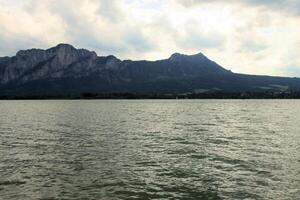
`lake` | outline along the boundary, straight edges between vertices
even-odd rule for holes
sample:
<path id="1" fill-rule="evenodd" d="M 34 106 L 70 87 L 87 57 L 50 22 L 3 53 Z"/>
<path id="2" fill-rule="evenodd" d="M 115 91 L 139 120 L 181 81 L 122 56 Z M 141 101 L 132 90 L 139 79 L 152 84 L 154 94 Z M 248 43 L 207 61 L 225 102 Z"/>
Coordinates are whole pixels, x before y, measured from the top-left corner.
<path id="1" fill-rule="evenodd" d="M 79 100 L 21 101 L 0 101 L 0 199 L 10 200 L 15 199 L 113 199 L 281 199 L 300 199 L 300 100 Z"/>

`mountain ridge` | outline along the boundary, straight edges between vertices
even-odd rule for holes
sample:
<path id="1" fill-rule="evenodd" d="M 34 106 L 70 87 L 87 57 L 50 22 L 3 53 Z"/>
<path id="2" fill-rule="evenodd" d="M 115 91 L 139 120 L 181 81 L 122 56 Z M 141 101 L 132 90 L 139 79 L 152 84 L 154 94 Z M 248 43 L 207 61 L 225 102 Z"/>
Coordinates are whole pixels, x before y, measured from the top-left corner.
<path id="1" fill-rule="evenodd" d="M 276 91 L 281 92 L 296 91 L 300 91 L 300 79 L 296 78 L 240 74 L 232 72 L 224 68 L 201 53 L 190 55 L 175 53 L 168 58 L 154 61 L 141 60 L 137 61 L 129 60 L 121 60 L 113 55 L 105 56 L 98 56 L 96 52 L 83 49 L 78 49 L 68 44 L 62 43 L 45 50 L 41 49 L 31 49 L 18 51 L 15 56 L 9 57 L 0 57 L 0 96 L 25 95 L 66 95 L 64 94 L 76 95 L 86 92 L 102 93 L 109 92 L 159 93 L 173 93 L 214 92 L 218 91 L 227 92 L 266 91 Z"/>

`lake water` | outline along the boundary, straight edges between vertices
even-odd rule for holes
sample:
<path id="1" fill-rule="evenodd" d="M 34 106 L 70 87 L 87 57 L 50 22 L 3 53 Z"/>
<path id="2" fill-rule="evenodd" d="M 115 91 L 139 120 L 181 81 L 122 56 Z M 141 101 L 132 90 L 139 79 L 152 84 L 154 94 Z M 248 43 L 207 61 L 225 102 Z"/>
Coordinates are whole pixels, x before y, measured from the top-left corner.
<path id="1" fill-rule="evenodd" d="M 113 199 L 227 199 L 300 199 L 300 101 L 294 100 L 94 100 L 56 101 L 0 101 L 0 199 L 6 200 L 17 199 Z"/>

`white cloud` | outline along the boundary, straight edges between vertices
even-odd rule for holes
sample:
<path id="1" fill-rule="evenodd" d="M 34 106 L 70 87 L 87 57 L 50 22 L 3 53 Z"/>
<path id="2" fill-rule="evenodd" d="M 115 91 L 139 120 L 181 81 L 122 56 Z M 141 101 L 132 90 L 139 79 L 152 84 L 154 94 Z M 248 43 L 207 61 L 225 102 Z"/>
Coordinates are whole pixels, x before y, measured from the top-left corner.
<path id="1" fill-rule="evenodd" d="M 214 0 L 210 1 L 190 0 L 148 0 L 142 1 L 134 0 L 10 0 L 0 0 L 0 56 L 13 55 L 17 50 L 35 47 L 40 48 L 47 48 L 61 42 L 70 43 L 78 47 L 88 48 L 95 51 L 101 55 L 113 54 L 123 59 L 157 59 L 164 58 L 175 52 L 179 52 L 188 54 L 202 52 L 223 66 L 236 72 L 256 74 L 285 75 L 300 76 L 300 61 L 299 57 L 300 49 L 300 22 L 299 1 L 293 0 L 284 0 L 264 1 L 252 0 L 236 1 Z"/>

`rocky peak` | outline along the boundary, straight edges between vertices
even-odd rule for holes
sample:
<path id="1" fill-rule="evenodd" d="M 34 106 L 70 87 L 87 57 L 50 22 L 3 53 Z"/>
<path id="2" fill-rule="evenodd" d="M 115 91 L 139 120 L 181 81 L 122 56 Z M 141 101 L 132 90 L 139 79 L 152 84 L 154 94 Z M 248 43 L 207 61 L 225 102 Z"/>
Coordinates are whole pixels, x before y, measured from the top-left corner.
<path id="1" fill-rule="evenodd" d="M 63 76 L 64 73 L 59 71 L 70 68 L 70 65 L 78 63 L 86 63 L 80 67 L 85 68 L 92 68 L 94 62 L 97 58 L 97 54 L 93 51 L 89 51 L 85 49 L 77 49 L 71 45 L 67 44 L 58 44 L 57 46 L 50 48 L 46 50 L 38 49 L 20 50 L 13 58 L 3 59 L 0 60 L 0 83 L 6 83 L 17 80 L 22 81 L 26 81 L 53 76 L 58 77 Z M 60 72 L 60 74 L 56 74 L 56 72 Z"/>
<path id="2" fill-rule="evenodd" d="M 73 46 L 69 44 L 63 43 L 61 43 L 52 48 L 61 49 L 75 49 L 73 50 L 77 49 Z"/>
<path id="3" fill-rule="evenodd" d="M 57 57 L 57 58 L 60 64 L 67 65 L 71 64 L 71 63 L 81 59 L 86 58 L 96 59 L 97 55 L 93 50 L 92 52 L 85 49 L 77 49 L 71 45 L 67 44 L 58 44 L 58 45 L 54 47 L 47 50 L 46 51 L 51 54 Z"/>
<path id="4" fill-rule="evenodd" d="M 120 60 L 116 57 L 112 55 L 108 55 L 110 56 L 107 56 L 107 61 L 112 61 L 119 62 Z"/>
<path id="5" fill-rule="evenodd" d="M 186 55 L 178 53 L 175 53 L 171 55 L 169 59 L 169 60 L 174 61 L 180 60 L 186 57 Z"/>
<path id="6" fill-rule="evenodd" d="M 84 49 L 78 49 L 71 45 L 62 43 L 46 50 L 36 49 L 25 50 L 19 51 L 15 57 L 6 59 L 0 59 L 0 83 L 6 83 L 14 81 L 18 81 L 23 83 L 35 80 L 42 80 L 50 78 L 80 77 L 93 75 L 97 72 L 114 73 L 119 71 L 117 70 L 125 70 L 127 75 L 134 74 L 133 76 L 150 77 L 154 78 L 163 76 L 168 77 L 181 76 L 210 73 L 222 73 L 225 71 L 221 67 L 211 61 L 202 54 L 200 53 L 193 55 L 186 55 L 178 53 L 175 53 L 168 59 L 159 60 L 154 62 L 142 61 L 133 61 L 129 60 L 123 61 L 112 55 L 106 57 L 102 56 L 98 57 L 95 52 Z"/>
<path id="7" fill-rule="evenodd" d="M 95 55 L 97 54 L 93 51 L 89 51 L 85 49 L 77 49 L 71 45 L 70 44 L 66 44 L 62 43 L 56 46 L 46 50 L 46 51 L 57 55 L 66 54 L 77 54 L 79 56 L 89 56 L 93 54 Z"/>
<path id="8" fill-rule="evenodd" d="M 114 56 L 113 55 L 109 55 L 111 56 L 108 56 L 106 61 L 105 66 L 106 69 L 110 69 L 113 70 L 118 69 L 118 67 L 121 62 L 121 60 L 120 60 Z"/>
<path id="9" fill-rule="evenodd" d="M 169 61 L 174 62 L 189 61 L 198 61 L 202 60 L 207 59 L 202 53 L 200 53 L 192 55 L 188 55 L 177 53 L 175 53 L 170 56 Z"/>
<path id="10" fill-rule="evenodd" d="M 43 53 L 43 50 L 39 49 L 30 49 L 26 50 L 21 50 L 16 53 L 16 57 L 21 57 L 34 56 L 34 55 Z"/>

